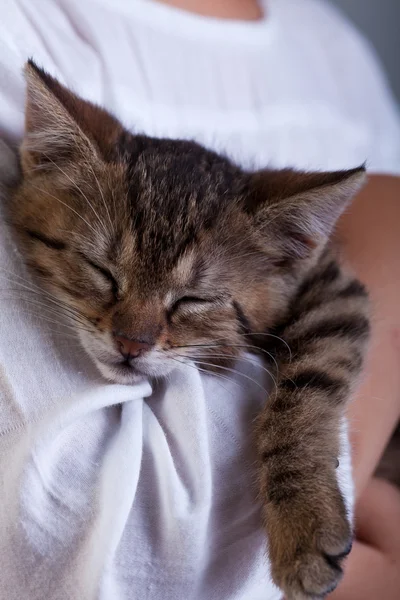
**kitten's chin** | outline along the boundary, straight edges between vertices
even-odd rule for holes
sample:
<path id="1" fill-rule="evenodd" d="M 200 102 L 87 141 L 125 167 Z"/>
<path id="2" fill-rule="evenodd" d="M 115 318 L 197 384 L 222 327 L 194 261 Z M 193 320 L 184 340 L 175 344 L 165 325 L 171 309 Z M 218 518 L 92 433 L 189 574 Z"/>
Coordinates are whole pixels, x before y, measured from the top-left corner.
<path id="1" fill-rule="evenodd" d="M 103 377 L 110 382 L 128 385 L 131 385 L 143 382 L 146 378 L 145 376 L 136 372 L 131 368 L 126 366 L 122 363 L 119 365 L 110 365 L 103 363 L 96 359 L 94 359 L 97 367 Z"/>

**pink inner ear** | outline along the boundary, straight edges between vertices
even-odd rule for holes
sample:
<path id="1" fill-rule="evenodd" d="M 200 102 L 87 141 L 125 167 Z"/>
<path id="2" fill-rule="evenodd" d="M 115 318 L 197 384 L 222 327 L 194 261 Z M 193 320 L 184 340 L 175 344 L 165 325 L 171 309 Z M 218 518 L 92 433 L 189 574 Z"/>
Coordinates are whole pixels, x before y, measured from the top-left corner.
<path id="1" fill-rule="evenodd" d="M 307 236 L 304 234 L 296 232 L 297 233 L 292 233 L 292 238 L 293 238 L 300 244 L 307 246 L 310 250 L 311 251 L 317 248 L 318 244 L 317 241 L 310 236 Z"/>
<path id="2" fill-rule="evenodd" d="M 310 258 L 312 254 L 317 248 L 319 245 L 318 241 L 307 235 L 297 231 L 293 231 L 288 235 L 286 237 L 286 241 L 283 237 L 280 241 L 283 256 L 274 261 L 274 265 L 278 267 L 287 267 L 295 261 Z"/>
<path id="3" fill-rule="evenodd" d="M 253 215 L 255 226 L 265 238 L 266 242 L 274 246 L 278 256 L 278 263 L 285 262 L 311 258 L 314 253 L 324 247 L 330 237 L 338 219 L 365 181 L 365 168 L 361 168 L 343 172 L 314 174 L 296 173 L 291 171 L 273 172 L 271 181 L 271 172 L 267 171 L 254 175 L 253 186 L 251 193 L 249 213 Z M 292 195 L 285 197 L 289 190 Z M 267 192 L 276 196 L 267 196 Z M 279 193 L 278 185 L 282 186 Z"/>

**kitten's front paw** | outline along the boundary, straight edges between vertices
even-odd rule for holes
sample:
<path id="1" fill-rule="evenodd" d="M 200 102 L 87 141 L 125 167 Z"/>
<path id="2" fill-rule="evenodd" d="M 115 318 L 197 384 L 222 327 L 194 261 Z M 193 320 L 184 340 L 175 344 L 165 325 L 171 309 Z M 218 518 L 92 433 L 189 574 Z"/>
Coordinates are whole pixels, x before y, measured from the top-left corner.
<path id="1" fill-rule="evenodd" d="M 308 505 L 279 506 L 274 510 L 267 510 L 268 530 L 270 535 L 269 544 L 269 551 L 272 567 L 272 575 L 275 582 L 284 593 L 285 600 L 314 600 L 323 598 L 335 589 L 343 575 L 342 566 L 343 560 L 350 553 L 352 542 L 352 532 L 343 501 L 338 490 L 334 498 L 319 494 L 311 494 Z"/>

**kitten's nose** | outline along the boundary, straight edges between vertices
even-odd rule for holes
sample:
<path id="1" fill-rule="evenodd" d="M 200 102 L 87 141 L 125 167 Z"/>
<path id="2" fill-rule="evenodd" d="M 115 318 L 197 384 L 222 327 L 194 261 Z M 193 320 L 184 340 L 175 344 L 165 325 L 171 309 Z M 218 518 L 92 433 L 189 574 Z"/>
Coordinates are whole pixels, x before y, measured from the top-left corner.
<path id="1" fill-rule="evenodd" d="M 145 341 L 139 340 L 133 340 L 121 335 L 113 335 L 116 342 L 118 349 L 124 358 L 128 360 L 132 358 L 137 358 L 141 354 L 145 352 L 150 350 L 153 346 L 153 344 Z"/>

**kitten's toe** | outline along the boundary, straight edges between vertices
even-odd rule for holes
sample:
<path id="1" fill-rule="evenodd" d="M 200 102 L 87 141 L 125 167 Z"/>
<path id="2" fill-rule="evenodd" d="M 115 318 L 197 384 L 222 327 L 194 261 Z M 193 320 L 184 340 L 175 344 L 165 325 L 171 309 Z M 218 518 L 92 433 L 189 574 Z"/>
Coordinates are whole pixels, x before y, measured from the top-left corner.
<path id="1" fill-rule="evenodd" d="M 288 573 L 286 581 L 290 583 L 286 591 L 287 600 L 315 600 L 324 598 L 335 590 L 343 576 L 343 562 L 350 552 L 352 544 L 352 537 L 349 525 L 346 521 L 340 527 L 342 536 L 334 535 L 329 539 L 325 531 L 321 536 L 316 536 L 316 545 L 305 554 L 300 554 L 295 561 L 293 573 Z M 321 541 L 327 542 L 324 546 Z M 329 528 L 331 534 L 333 531 Z"/>
<path id="2" fill-rule="evenodd" d="M 325 596 L 334 591 L 343 576 L 343 572 L 340 560 L 335 557 L 326 555 L 322 553 L 308 556 L 304 558 L 304 561 L 299 570 L 299 577 L 300 591 L 308 600 L 315 599 L 325 598 Z M 293 599 L 298 600 L 296 595 Z M 290 595 L 287 599 L 291 600 Z"/>
<path id="3" fill-rule="evenodd" d="M 322 555 L 308 555 L 301 558 L 295 569 L 288 568 L 281 584 L 281 587 L 285 595 L 285 600 L 320 600 L 324 598 L 336 588 L 342 577 L 343 573 L 340 564 L 333 564 Z"/>
<path id="4" fill-rule="evenodd" d="M 336 588 L 343 576 L 343 562 L 351 550 L 352 542 L 352 531 L 343 506 L 339 504 L 336 510 L 329 509 L 325 514 L 320 513 L 316 518 L 316 512 L 309 511 L 310 518 L 306 518 L 303 511 L 301 520 L 292 513 L 291 526 L 283 529 L 290 538 L 286 537 L 284 546 L 282 536 L 278 542 L 282 553 L 270 552 L 272 563 L 274 580 L 284 593 L 286 600 L 319 600 L 324 598 Z"/>

